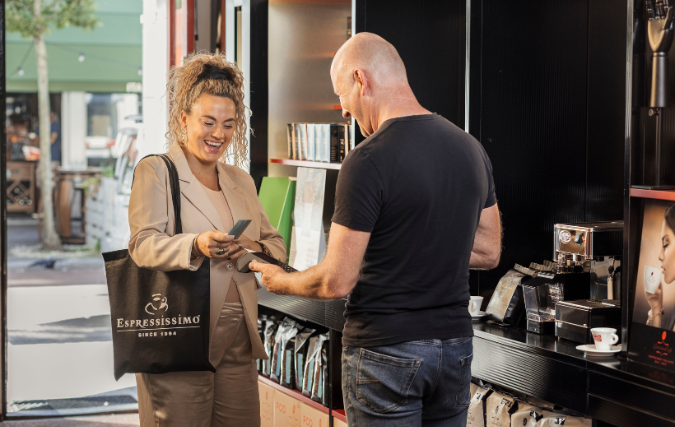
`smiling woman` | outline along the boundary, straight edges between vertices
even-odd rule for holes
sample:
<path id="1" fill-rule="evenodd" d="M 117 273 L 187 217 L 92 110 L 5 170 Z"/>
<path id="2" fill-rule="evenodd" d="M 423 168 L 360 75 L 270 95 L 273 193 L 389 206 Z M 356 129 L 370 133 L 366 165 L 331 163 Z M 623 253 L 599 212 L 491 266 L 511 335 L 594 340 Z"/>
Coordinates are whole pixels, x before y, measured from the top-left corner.
<path id="1" fill-rule="evenodd" d="M 166 165 L 157 156 L 144 159 L 137 166 L 129 204 L 129 221 L 131 232 L 129 252 L 136 264 L 145 268 L 165 271 L 186 269 L 197 270 L 203 262 L 210 262 L 210 287 L 209 360 L 216 372 L 175 372 L 160 374 L 137 374 L 141 426 L 226 426 L 260 426 L 259 402 L 254 359 L 266 357 L 257 329 L 257 285 L 253 273 L 241 273 L 234 268 L 237 259 L 250 250 L 264 252 L 282 261 L 287 257 L 283 237 L 272 226 L 258 199 L 253 179 L 241 168 L 247 160 L 246 127 L 247 109 L 244 104 L 243 77 L 239 69 L 220 55 L 198 54 L 187 58 L 183 66 L 173 68 L 168 86 L 169 110 L 168 153 L 177 169 L 181 195 L 171 195 Z M 176 234 L 172 203 L 175 196 L 180 197 L 183 234 Z M 250 225 L 238 239 L 226 234 L 238 220 L 251 220 Z M 173 318 L 167 305 L 165 319 Z"/>
<path id="2" fill-rule="evenodd" d="M 169 145 L 177 143 L 183 147 L 191 138 L 198 138 L 202 132 L 212 132 L 221 128 L 226 131 L 228 144 L 215 141 L 216 145 L 223 144 L 219 147 L 220 159 L 241 167 L 245 166 L 247 159 L 246 119 L 249 111 L 244 102 L 243 75 L 239 69 L 222 55 L 196 54 L 188 57 L 182 67 L 173 67 L 167 87 L 170 111 L 169 128 L 167 135 Z M 209 112 L 220 115 L 217 118 Z"/>

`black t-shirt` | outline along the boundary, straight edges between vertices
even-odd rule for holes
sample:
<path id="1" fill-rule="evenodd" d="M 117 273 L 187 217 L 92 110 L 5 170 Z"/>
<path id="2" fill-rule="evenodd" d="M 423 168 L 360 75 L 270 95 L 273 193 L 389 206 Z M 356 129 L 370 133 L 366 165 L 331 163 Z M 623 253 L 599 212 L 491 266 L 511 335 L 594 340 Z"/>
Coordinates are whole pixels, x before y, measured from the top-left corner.
<path id="1" fill-rule="evenodd" d="M 470 295 L 468 282 L 470 254 L 482 210 L 496 203 L 491 163 L 481 144 L 449 121 L 434 113 L 388 120 L 373 134 L 350 152 L 342 165 L 337 184 L 333 222 L 352 229 L 371 233 L 360 277 L 348 299 L 342 345 L 363 347 L 385 345 L 421 339 L 443 339 L 472 336 L 471 318 L 467 308 Z"/>

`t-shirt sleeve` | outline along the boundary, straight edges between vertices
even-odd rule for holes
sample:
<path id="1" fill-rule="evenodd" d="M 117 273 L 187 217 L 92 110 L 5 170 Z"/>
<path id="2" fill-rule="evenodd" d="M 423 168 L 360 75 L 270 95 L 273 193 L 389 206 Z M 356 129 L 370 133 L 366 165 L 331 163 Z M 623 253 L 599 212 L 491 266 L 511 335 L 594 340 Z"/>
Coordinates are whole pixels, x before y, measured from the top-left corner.
<path id="1" fill-rule="evenodd" d="M 379 216 L 383 198 L 384 191 L 381 178 L 375 166 L 370 159 L 359 151 L 353 151 L 341 166 L 336 188 L 335 205 L 335 211 L 331 222 L 359 231 L 371 232 Z"/>
<path id="2" fill-rule="evenodd" d="M 484 204 L 484 209 L 494 206 L 497 202 L 495 187 L 493 176 L 493 172 L 492 165 L 487 153 L 483 152 L 483 154 L 485 161 L 488 184 L 488 193 L 485 205 Z"/>

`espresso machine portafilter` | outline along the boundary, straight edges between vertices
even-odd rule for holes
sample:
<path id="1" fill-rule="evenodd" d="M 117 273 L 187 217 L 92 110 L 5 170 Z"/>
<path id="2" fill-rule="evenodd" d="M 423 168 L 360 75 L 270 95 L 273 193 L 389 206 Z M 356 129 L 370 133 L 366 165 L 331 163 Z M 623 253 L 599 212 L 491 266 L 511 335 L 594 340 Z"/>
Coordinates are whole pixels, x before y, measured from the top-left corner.
<path id="1" fill-rule="evenodd" d="M 602 222 L 567 224 L 554 224 L 554 259 L 558 273 L 585 272 L 590 273 L 590 299 L 620 299 L 621 267 L 621 261 L 623 250 L 623 221 Z"/>

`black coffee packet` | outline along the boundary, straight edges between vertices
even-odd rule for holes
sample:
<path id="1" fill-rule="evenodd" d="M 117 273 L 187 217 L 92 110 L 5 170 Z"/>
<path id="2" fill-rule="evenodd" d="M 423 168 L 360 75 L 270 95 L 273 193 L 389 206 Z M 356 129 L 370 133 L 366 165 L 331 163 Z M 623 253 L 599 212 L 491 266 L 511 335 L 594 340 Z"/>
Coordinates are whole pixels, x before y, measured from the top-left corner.
<path id="1" fill-rule="evenodd" d="M 268 357 L 265 361 L 264 359 L 262 365 L 262 370 L 261 374 L 269 378 L 271 373 L 272 360 L 272 356 L 273 350 L 275 343 L 275 336 L 278 326 L 281 322 L 277 321 L 274 316 L 270 316 L 265 322 L 264 335 L 263 339 L 264 349 Z"/>
<path id="2" fill-rule="evenodd" d="M 307 359 L 310 338 L 316 331 L 310 328 L 305 328 L 296 335 L 294 343 L 294 360 L 295 374 L 294 388 L 302 392 L 302 390 L 304 367 L 305 362 Z"/>
<path id="3" fill-rule="evenodd" d="M 278 328 L 275 337 L 275 342 L 273 350 L 270 378 L 284 385 L 289 384 L 293 373 L 292 352 L 292 346 L 289 346 L 289 342 L 292 341 L 297 334 L 299 327 L 296 321 L 287 317 L 282 322 Z"/>
<path id="4" fill-rule="evenodd" d="M 302 386 L 302 393 L 308 397 L 312 397 L 314 391 L 315 383 L 321 383 L 322 379 L 320 372 L 322 362 L 321 359 L 321 351 L 323 342 L 328 338 L 327 335 L 319 335 L 310 338 L 308 352 L 303 371 Z"/>

